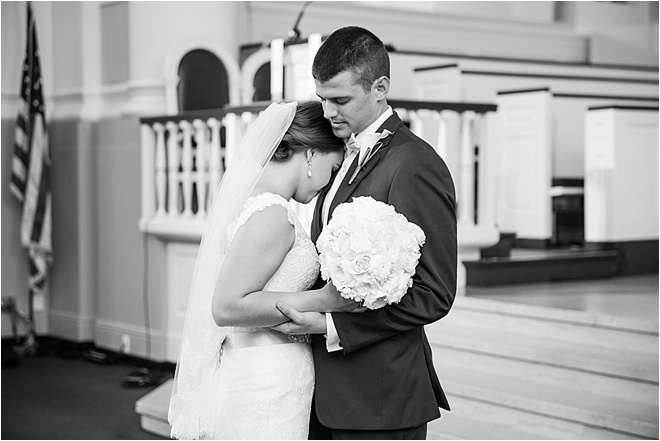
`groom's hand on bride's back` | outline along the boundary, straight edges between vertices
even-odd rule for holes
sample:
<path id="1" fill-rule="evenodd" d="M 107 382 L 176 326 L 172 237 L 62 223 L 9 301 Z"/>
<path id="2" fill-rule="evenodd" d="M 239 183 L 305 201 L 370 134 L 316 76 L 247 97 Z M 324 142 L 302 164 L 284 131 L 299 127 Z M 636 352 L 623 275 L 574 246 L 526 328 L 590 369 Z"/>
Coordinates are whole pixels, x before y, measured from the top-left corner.
<path id="1" fill-rule="evenodd" d="M 325 314 L 317 312 L 300 312 L 284 302 L 280 301 L 276 304 L 277 309 L 290 320 L 271 328 L 275 330 L 289 335 L 306 334 L 323 334 L 327 333 Z"/>

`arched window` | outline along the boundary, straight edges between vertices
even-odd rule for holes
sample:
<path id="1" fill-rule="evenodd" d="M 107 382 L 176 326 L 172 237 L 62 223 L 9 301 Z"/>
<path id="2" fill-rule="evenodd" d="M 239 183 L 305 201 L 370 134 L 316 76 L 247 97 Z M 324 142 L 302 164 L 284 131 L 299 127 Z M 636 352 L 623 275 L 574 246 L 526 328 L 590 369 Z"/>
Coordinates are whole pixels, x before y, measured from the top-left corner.
<path id="1" fill-rule="evenodd" d="M 196 49 L 187 53 L 181 60 L 178 70 L 179 80 L 177 90 L 179 107 L 179 111 L 199 110 L 220 108 L 229 103 L 229 84 L 227 70 L 221 60 L 213 53 L 204 49 Z"/>
<path id="2" fill-rule="evenodd" d="M 254 89 L 254 94 L 251 100 L 255 102 L 260 101 L 271 101 L 270 80 L 270 62 L 268 62 L 259 67 L 254 77 L 253 85 Z"/>

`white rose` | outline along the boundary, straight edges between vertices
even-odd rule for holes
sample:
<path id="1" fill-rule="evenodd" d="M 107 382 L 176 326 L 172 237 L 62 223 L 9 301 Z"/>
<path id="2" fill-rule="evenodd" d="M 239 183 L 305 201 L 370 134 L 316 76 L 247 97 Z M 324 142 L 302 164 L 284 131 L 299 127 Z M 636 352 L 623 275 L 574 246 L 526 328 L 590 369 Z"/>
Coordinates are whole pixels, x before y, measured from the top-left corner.
<path id="1" fill-rule="evenodd" d="M 362 274 L 366 272 L 370 269 L 371 265 L 371 260 L 370 255 L 362 254 L 358 256 L 353 260 L 353 268 L 354 274 Z"/>

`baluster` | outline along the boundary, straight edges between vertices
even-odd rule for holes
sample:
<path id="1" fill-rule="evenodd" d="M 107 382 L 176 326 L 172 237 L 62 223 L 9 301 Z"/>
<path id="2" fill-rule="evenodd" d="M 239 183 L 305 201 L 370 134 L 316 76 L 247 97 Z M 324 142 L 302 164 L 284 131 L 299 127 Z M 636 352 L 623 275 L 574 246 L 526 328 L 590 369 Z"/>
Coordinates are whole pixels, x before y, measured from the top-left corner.
<path id="1" fill-rule="evenodd" d="M 167 169 L 165 140 L 164 133 L 164 129 L 163 125 L 159 123 L 154 123 L 153 128 L 156 134 L 155 174 L 156 194 L 156 205 L 157 209 L 156 213 L 160 216 L 166 215 L 166 201 Z"/>
<path id="2" fill-rule="evenodd" d="M 205 218 L 207 213 L 206 206 L 206 202 L 208 175 L 208 169 L 207 165 L 208 159 L 208 130 L 205 122 L 199 119 L 193 120 L 193 126 L 195 129 L 196 151 L 196 160 L 195 165 L 196 171 L 195 175 L 196 179 L 196 192 L 198 204 L 197 217 Z"/>
<path id="3" fill-rule="evenodd" d="M 193 166 L 192 131 L 192 126 L 189 121 L 182 120 L 179 124 L 183 134 L 183 145 L 181 162 L 182 168 L 183 200 L 183 210 L 182 215 L 185 217 L 191 217 L 193 213 L 192 210 Z"/>
<path id="4" fill-rule="evenodd" d="M 243 133 L 246 133 L 247 131 L 251 126 L 254 121 L 258 117 L 260 113 L 254 113 L 247 111 L 241 114 L 242 125 L 243 129 Z"/>
<path id="5" fill-rule="evenodd" d="M 459 223 L 474 225 L 474 180 L 475 176 L 474 169 L 474 144 L 472 140 L 471 132 L 472 124 L 476 114 L 472 111 L 467 111 L 462 114 L 461 123 L 461 149 L 460 178 L 461 184 L 459 204 L 459 215 L 458 217 Z"/>
<path id="6" fill-rule="evenodd" d="M 155 170 L 154 157 L 156 146 L 156 142 L 153 129 L 148 124 L 142 124 L 141 129 L 141 138 L 142 148 L 141 152 L 142 160 L 142 177 L 141 181 L 142 203 L 142 220 L 144 221 L 150 216 L 154 214 L 156 208 L 155 191 Z"/>
<path id="7" fill-rule="evenodd" d="M 245 111 L 240 116 L 240 120 L 237 120 L 236 125 L 239 129 L 237 136 L 234 140 L 233 146 L 231 146 L 231 150 L 232 154 L 236 154 L 236 150 L 239 146 L 242 139 L 247 132 L 258 115 Z M 230 150 L 226 150 L 226 154 L 228 154 Z M 230 147 L 229 142 L 227 147 Z"/>
<path id="8" fill-rule="evenodd" d="M 221 122 L 215 118 L 209 118 L 207 124 L 211 129 L 210 151 L 209 166 L 209 201 L 208 206 L 209 208 L 214 195 L 222 178 L 223 173 L 222 162 L 222 149 L 220 135 Z"/>
<path id="9" fill-rule="evenodd" d="M 240 122 L 237 114 L 233 113 L 227 113 L 223 119 L 223 124 L 226 130 L 225 159 L 225 171 L 231 162 L 241 136 Z"/>
<path id="10" fill-rule="evenodd" d="M 412 110 L 408 112 L 410 121 L 410 130 L 415 134 L 421 138 L 423 137 L 423 124 L 418 111 Z"/>
<path id="11" fill-rule="evenodd" d="M 446 111 L 434 111 L 433 114 L 434 119 L 438 122 L 438 135 L 437 142 L 435 146 L 437 152 L 446 162 L 448 157 L 448 138 L 447 120 L 445 115 L 443 115 Z"/>
<path id="12" fill-rule="evenodd" d="M 178 126 L 174 121 L 170 121 L 165 124 L 168 131 L 167 149 L 168 157 L 168 200 L 167 211 L 169 216 L 172 217 L 179 214 L 179 184 L 180 180 L 179 176 L 180 154 L 180 149 L 178 141 Z"/>

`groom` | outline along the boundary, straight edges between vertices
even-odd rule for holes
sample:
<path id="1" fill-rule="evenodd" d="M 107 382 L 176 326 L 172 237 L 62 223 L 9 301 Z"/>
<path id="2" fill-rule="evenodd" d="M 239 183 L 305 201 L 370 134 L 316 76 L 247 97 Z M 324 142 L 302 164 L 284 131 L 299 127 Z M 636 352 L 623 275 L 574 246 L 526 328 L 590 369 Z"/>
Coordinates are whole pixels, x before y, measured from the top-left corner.
<path id="1" fill-rule="evenodd" d="M 359 196 L 368 196 L 391 205 L 401 214 L 424 230 L 426 239 L 411 287 L 399 303 L 361 313 L 301 313 L 282 303 L 277 307 L 292 320 L 278 329 L 291 334 L 312 333 L 316 375 L 315 397 L 310 432 L 311 439 L 426 439 L 427 422 L 440 417 L 439 407 L 449 410 L 449 406 L 434 369 L 431 348 L 424 331 L 424 325 L 432 323 L 448 314 L 456 295 L 457 244 L 454 185 L 447 166 L 431 146 L 411 132 L 387 103 L 390 80 L 389 56 L 381 40 L 369 31 L 358 27 L 346 27 L 337 30 L 323 43 L 314 59 L 312 71 L 325 116 L 331 122 L 334 134 L 347 140 L 347 150 L 343 165 L 332 183 L 319 195 L 312 226 L 312 241 L 316 240 L 337 206 Z"/>

